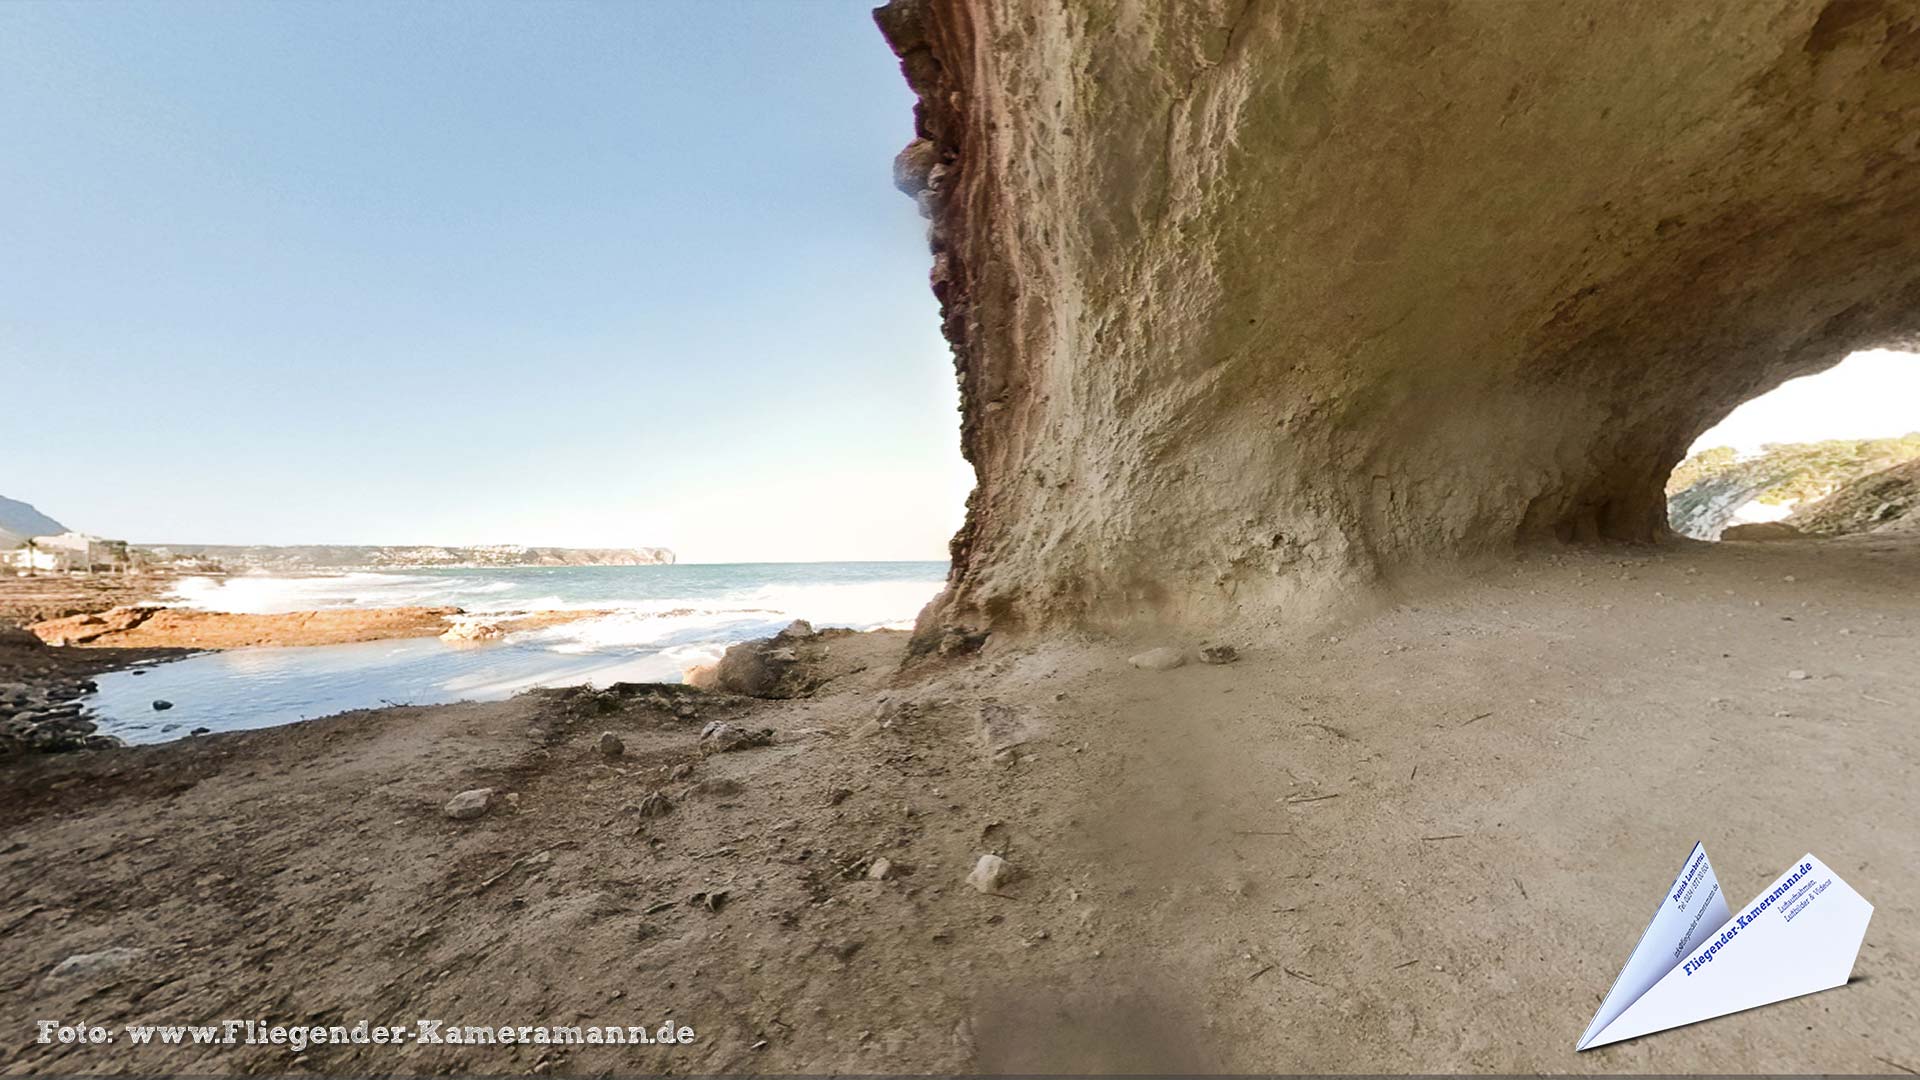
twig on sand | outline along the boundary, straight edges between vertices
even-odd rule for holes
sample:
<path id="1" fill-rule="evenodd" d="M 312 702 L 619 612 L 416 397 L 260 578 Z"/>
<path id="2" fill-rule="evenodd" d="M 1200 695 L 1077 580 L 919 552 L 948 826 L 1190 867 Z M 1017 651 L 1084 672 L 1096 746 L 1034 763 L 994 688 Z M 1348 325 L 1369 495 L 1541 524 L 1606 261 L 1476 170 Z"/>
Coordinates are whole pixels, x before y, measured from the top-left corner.
<path id="1" fill-rule="evenodd" d="M 1248 977 L 1248 981 L 1256 980 L 1267 972 L 1274 968 L 1275 964 L 1266 964 Z"/>
<path id="2" fill-rule="evenodd" d="M 1341 793 L 1330 793 L 1321 795 L 1298 797 L 1288 797 L 1285 801 L 1289 804 L 1303 804 L 1327 800 L 1339 797 Z"/>
<path id="3" fill-rule="evenodd" d="M 1465 838 L 1465 834 L 1443 834 L 1439 835 L 1425 836 L 1421 838 L 1424 841 L 1441 841 L 1454 839 Z"/>
<path id="4" fill-rule="evenodd" d="M 1883 1057 L 1877 1055 L 1873 1055 L 1876 1060 L 1912 1075 L 1920 1076 L 1920 1071 L 1896 1061 Z"/>
<path id="5" fill-rule="evenodd" d="M 1490 717 L 1494 713 L 1490 712 L 1483 712 L 1476 715 L 1456 726 L 1456 729 L 1463 728 L 1483 719 Z"/>
<path id="6" fill-rule="evenodd" d="M 1309 984 L 1325 988 L 1324 984 L 1321 983 L 1304 973 L 1295 970 L 1289 967 L 1283 967 L 1282 969 L 1285 974 L 1309 983 Z"/>
<path id="7" fill-rule="evenodd" d="M 1530 899 L 1523 885 L 1517 877 L 1512 877 L 1513 882 L 1520 893 L 1523 899 Z"/>
<path id="8" fill-rule="evenodd" d="M 1884 705 L 1893 706 L 1894 702 L 1867 694 L 1863 693 L 1860 695 L 1868 701 Z M 1914 1070 L 1906 1070 L 1911 1072 Z M 1920 1076 L 1920 1073 L 1915 1074 Z"/>
<path id="9" fill-rule="evenodd" d="M 643 911 L 643 915 L 652 915 L 678 906 L 676 902 L 671 900 L 666 900 L 654 903 Z"/>
<path id="10" fill-rule="evenodd" d="M 1398 964 L 1394 965 L 1395 970 L 1403 969 L 1419 962 L 1418 958 L 1411 959 Z"/>
<path id="11" fill-rule="evenodd" d="M 1233 835 L 1262 836 L 1293 836 L 1297 834 L 1289 830 L 1233 830 Z"/>
<path id="12" fill-rule="evenodd" d="M 1335 726 L 1315 721 L 1302 721 L 1299 726 L 1318 728 L 1325 731 L 1339 739 L 1351 741 L 1351 736 L 1345 731 Z"/>

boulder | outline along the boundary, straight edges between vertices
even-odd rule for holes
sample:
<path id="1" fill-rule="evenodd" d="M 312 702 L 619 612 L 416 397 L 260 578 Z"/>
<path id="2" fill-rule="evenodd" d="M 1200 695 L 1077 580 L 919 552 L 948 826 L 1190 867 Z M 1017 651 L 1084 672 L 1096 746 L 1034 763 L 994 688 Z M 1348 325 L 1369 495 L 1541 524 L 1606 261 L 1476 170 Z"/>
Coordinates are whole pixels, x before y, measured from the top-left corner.
<path id="1" fill-rule="evenodd" d="M 740 643 L 729 648 L 717 664 L 710 678 L 703 678 L 701 688 L 722 690 L 759 698 L 777 698 L 797 696 L 807 690 L 804 673 L 799 670 L 801 656 L 784 635 Z"/>

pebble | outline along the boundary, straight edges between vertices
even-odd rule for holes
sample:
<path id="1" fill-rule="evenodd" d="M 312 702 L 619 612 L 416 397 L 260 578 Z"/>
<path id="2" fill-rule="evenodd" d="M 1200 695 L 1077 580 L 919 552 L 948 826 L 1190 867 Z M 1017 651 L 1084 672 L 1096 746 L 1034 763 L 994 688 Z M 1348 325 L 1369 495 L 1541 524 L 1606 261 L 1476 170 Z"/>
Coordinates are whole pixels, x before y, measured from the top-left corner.
<path id="1" fill-rule="evenodd" d="M 601 755 L 610 759 L 621 758 L 625 752 L 624 744 L 617 734 L 611 731 L 604 731 L 598 739 L 598 750 Z"/>
<path id="2" fill-rule="evenodd" d="M 722 721 L 712 721 L 703 728 L 700 740 L 703 750 L 710 752 L 727 752 L 768 745 L 773 742 L 773 731 L 769 728 L 745 730 Z"/>
<path id="3" fill-rule="evenodd" d="M 173 708 L 173 702 L 162 699 L 157 699 L 152 702 L 152 708 L 156 711 L 164 711 Z"/>
<path id="4" fill-rule="evenodd" d="M 445 812 L 448 817 L 458 820 L 474 819 L 484 815 L 491 806 L 493 794 L 493 788 L 479 788 L 461 792 L 455 796 L 445 805 Z"/>
<path id="5" fill-rule="evenodd" d="M 869 867 L 866 876 L 872 880 L 889 880 L 893 875 L 893 865 L 889 859 L 882 857 L 874 860 Z"/>
<path id="6" fill-rule="evenodd" d="M 1133 667 L 1148 670 L 1165 671 L 1183 666 L 1186 662 L 1186 657 L 1180 650 L 1169 647 L 1158 647 L 1130 657 L 1128 663 Z"/>
<path id="7" fill-rule="evenodd" d="M 1804 670 L 1799 669 L 1789 670 L 1786 676 L 1788 679 L 1798 681 L 1810 678 L 1809 673 Z"/>
<path id="8" fill-rule="evenodd" d="M 965 881 L 977 891 L 986 894 L 996 893 L 1000 887 L 1013 879 L 1014 871 L 1010 864 L 1000 856 L 992 854 L 982 854 Z"/>

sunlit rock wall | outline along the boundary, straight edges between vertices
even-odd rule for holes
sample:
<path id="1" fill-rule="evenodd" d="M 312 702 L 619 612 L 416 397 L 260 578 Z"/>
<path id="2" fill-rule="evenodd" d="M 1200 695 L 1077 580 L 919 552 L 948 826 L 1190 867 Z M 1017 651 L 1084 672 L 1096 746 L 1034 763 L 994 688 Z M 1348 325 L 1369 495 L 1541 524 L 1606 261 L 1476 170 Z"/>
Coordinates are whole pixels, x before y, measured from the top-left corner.
<path id="1" fill-rule="evenodd" d="M 1694 437 L 1745 399 L 1861 347 L 1911 341 L 1920 322 L 1920 4 L 1740 0 L 1408 3 L 899 0 L 875 14 L 919 97 L 916 141 L 896 164 L 897 180 L 931 216 L 933 275 L 963 392 L 963 445 L 979 476 L 948 590 L 922 626 L 1212 625 L 1312 613 L 1398 569 L 1531 543 L 1664 538 L 1663 479 Z"/>

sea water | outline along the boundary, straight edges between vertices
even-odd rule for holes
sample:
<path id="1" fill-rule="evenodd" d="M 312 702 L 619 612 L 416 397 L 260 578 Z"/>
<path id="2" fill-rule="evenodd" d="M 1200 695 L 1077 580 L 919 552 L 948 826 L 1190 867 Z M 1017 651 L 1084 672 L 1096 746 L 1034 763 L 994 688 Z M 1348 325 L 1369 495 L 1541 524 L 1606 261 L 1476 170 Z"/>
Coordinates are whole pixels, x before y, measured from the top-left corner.
<path id="1" fill-rule="evenodd" d="M 947 564 L 935 562 L 686 565 L 626 567 L 442 568 L 289 577 L 260 575 L 184 579 L 167 603 L 206 610 L 269 613 L 335 608 L 455 606 L 475 615 L 520 611 L 574 610 L 611 612 L 486 643 L 453 645 L 433 637 L 330 646 L 251 648 L 212 653 L 98 676 L 98 692 L 89 701 L 103 732 L 136 744 L 167 741 L 201 728 L 222 731 L 271 726 L 358 708 L 500 699 L 534 687 L 638 681 L 679 681 L 687 667 L 715 661 L 729 644 L 774 633 L 798 617 L 818 627 L 905 628 L 941 587 Z M 156 700 L 171 702 L 170 709 L 154 710 Z"/>

